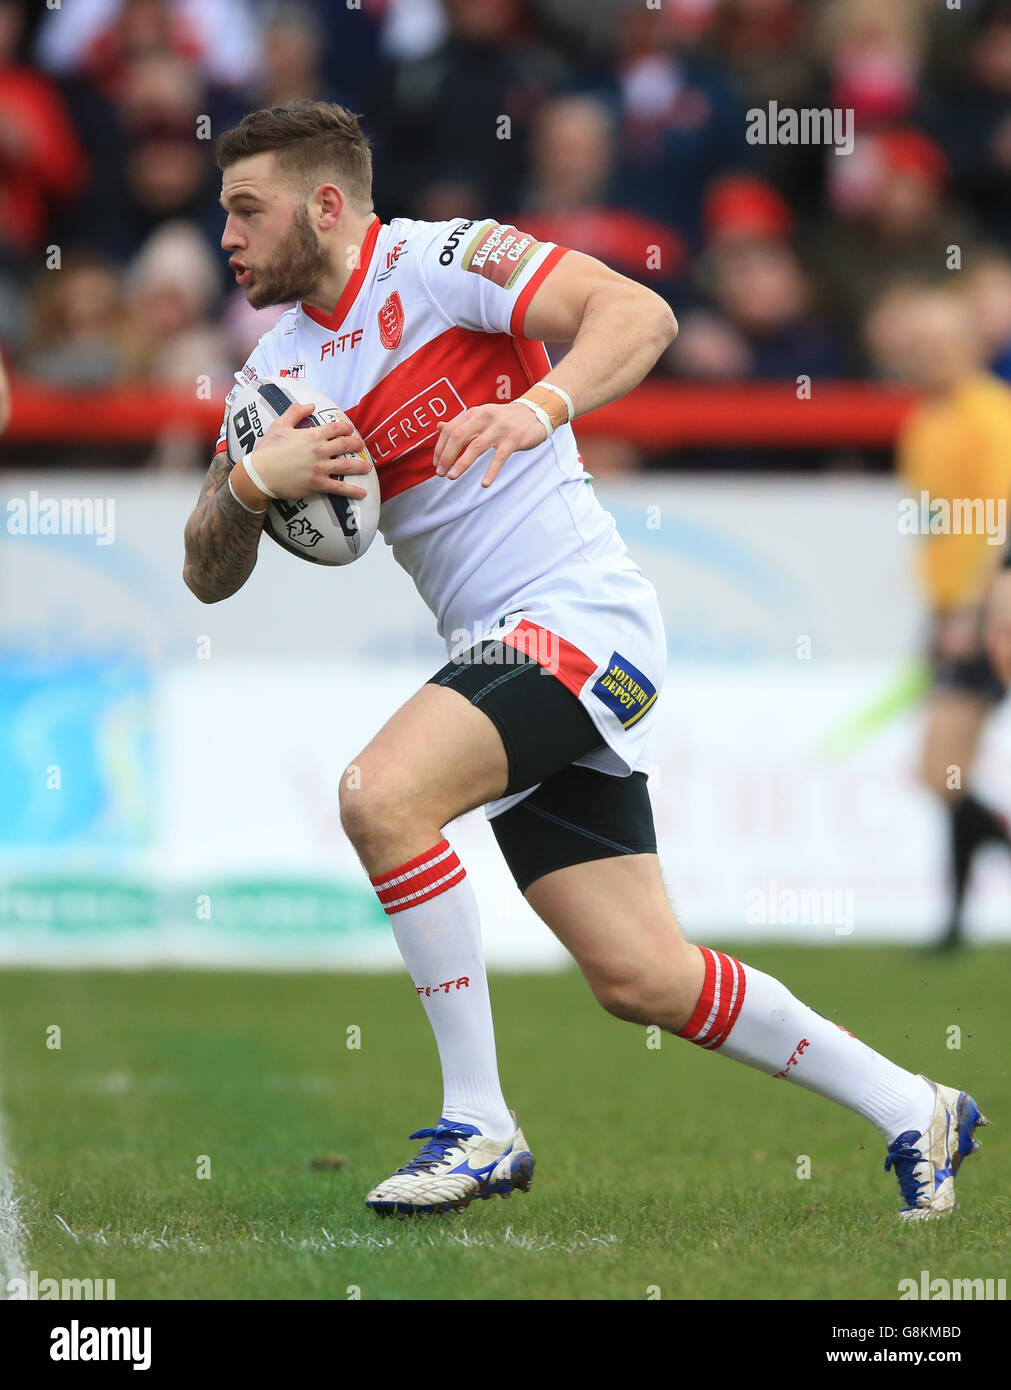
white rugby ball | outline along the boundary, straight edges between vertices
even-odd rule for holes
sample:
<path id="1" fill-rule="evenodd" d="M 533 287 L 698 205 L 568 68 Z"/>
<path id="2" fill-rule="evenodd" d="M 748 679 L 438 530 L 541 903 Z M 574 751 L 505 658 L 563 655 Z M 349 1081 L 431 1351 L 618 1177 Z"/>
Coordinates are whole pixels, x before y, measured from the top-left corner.
<path id="1" fill-rule="evenodd" d="M 329 493 L 310 494 L 296 501 L 279 499 L 270 501 L 264 523 L 264 532 L 291 554 L 317 564 L 337 566 L 351 563 L 365 553 L 377 533 L 380 505 L 380 490 L 375 466 L 368 473 L 350 475 L 349 481 L 368 490 L 365 498 L 351 498 Z M 257 378 L 234 389 L 227 425 L 228 455 L 235 464 L 254 451 L 273 422 L 295 402 L 315 403 L 316 411 L 301 422 L 300 429 L 348 419 L 339 407 L 305 381 L 279 377 Z M 339 459 L 334 459 L 333 473 L 338 477 Z M 356 457 L 369 458 L 367 450 L 361 450 Z"/>

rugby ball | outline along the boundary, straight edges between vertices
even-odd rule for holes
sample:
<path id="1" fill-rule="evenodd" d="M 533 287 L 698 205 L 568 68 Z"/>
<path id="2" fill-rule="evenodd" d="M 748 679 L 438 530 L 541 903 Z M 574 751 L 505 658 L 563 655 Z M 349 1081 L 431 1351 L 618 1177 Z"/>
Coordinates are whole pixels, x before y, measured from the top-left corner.
<path id="1" fill-rule="evenodd" d="M 377 533 L 381 497 L 375 466 L 367 474 L 351 475 L 350 481 L 367 489 L 366 498 L 351 498 L 329 493 L 311 494 L 295 501 L 271 499 L 264 522 L 264 531 L 289 553 L 316 564 L 338 566 L 351 563 L 365 553 Z M 227 421 L 227 445 L 230 458 L 235 464 L 254 451 L 272 423 L 296 402 L 315 403 L 316 411 L 301 422 L 299 428 L 309 428 L 347 418 L 338 406 L 304 380 L 277 377 L 257 378 L 234 389 Z M 368 450 L 361 450 L 356 456 L 369 459 Z M 339 459 L 334 460 L 334 476 L 338 476 Z"/>

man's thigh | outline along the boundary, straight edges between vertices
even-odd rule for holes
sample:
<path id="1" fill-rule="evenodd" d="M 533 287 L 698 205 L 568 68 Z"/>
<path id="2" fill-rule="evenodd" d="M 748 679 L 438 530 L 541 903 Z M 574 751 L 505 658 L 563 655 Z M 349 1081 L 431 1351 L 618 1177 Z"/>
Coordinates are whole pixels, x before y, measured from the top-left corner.
<path id="1" fill-rule="evenodd" d="M 498 641 L 490 641 L 444 666 L 383 727 L 355 762 L 362 791 L 382 783 L 382 802 L 408 806 L 441 826 L 467 811 L 549 779 L 579 757 L 602 745 L 600 735 L 579 701 L 558 679 L 533 659 Z"/>
<path id="2" fill-rule="evenodd" d="M 603 747 L 602 736 L 577 696 L 546 666 L 531 655 L 497 639 L 484 640 L 462 657 L 450 661 L 431 678 L 430 684 L 457 692 L 494 722 L 506 753 L 508 772 L 504 794 L 512 797 L 544 782 L 590 752 Z"/>
<path id="3" fill-rule="evenodd" d="M 381 782 L 384 801 L 422 812 L 440 827 L 460 815 L 503 794 L 508 778 L 508 760 L 499 732 L 488 716 L 452 689 L 427 683 L 390 718 L 355 760 L 344 783 L 367 793 Z"/>

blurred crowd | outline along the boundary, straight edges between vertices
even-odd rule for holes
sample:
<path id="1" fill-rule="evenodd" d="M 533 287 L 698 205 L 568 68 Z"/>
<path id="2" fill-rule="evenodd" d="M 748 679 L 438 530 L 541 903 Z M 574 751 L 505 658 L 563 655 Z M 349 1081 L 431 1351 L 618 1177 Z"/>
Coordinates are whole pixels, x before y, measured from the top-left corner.
<path id="1" fill-rule="evenodd" d="M 682 323 L 679 338 L 655 370 L 659 376 L 705 382 L 907 376 L 896 322 L 923 285 L 956 282 L 973 304 L 980 362 L 1011 380 L 1011 0 L 713 0 L 244 0 L 76 0 L 56 6 L 0 0 L 0 341 L 15 372 L 79 388 L 136 380 L 189 387 L 204 377 L 218 394 L 280 310 L 251 311 L 226 270 L 213 140 L 247 110 L 305 96 L 340 101 L 361 115 L 374 147 L 376 209 L 383 218 L 490 216 L 599 257 L 666 296 Z M 847 148 L 757 138 L 754 114 L 772 103 L 781 111 L 828 109 L 854 113 Z"/>

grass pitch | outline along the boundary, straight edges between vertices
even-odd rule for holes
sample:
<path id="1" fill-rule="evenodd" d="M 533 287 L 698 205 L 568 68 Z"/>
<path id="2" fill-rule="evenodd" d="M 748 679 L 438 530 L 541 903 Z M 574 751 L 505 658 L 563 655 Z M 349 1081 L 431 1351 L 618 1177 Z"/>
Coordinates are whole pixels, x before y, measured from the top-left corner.
<path id="1" fill-rule="evenodd" d="M 406 1134 L 436 1121 L 440 1096 L 434 1043 L 405 976 L 255 974 L 176 971 L 67 973 L 8 971 L 0 979 L 0 1085 L 25 1229 L 25 1264 L 44 1278 L 115 1278 L 118 1299 L 768 1299 L 897 1298 L 899 1279 L 1006 1277 L 1011 1249 L 1011 1140 L 1007 947 L 980 948 L 951 961 L 893 948 L 733 948 L 746 961 L 779 977 L 800 997 L 900 1063 L 974 1093 L 993 1124 L 959 1179 L 961 1210 L 945 1222 L 901 1224 L 897 1183 L 882 1171 L 885 1145 L 873 1127 L 838 1106 L 663 1034 L 660 1049 L 647 1047 L 647 1032 L 607 1017 L 576 974 L 492 978 L 503 1082 L 538 1160 L 532 1193 L 476 1203 L 464 1214 L 405 1222 L 379 1221 L 362 1206 L 365 1191 L 415 1151 Z M 46 1046 L 50 1026 L 60 1027 L 60 1048 Z"/>

